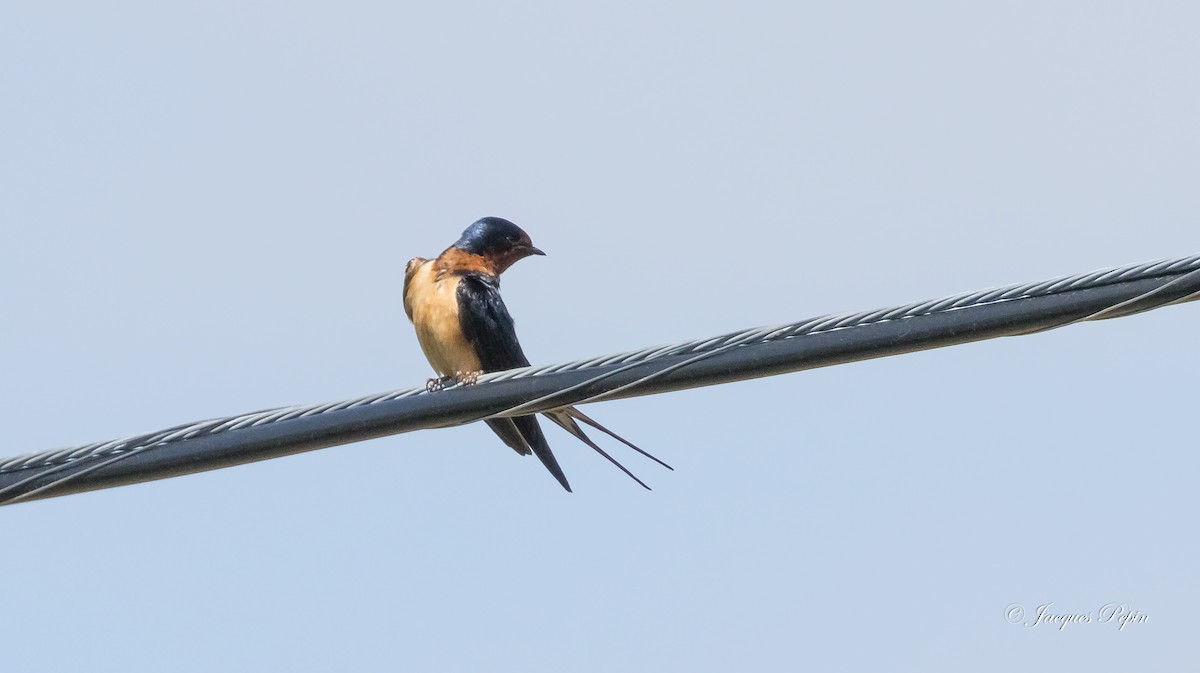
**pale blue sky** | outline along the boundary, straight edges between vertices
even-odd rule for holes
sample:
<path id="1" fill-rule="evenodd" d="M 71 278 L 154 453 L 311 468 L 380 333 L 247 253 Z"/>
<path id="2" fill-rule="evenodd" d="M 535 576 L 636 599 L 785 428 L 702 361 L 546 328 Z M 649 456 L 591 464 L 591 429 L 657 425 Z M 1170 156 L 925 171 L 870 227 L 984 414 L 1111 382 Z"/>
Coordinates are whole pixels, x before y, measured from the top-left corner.
<path id="1" fill-rule="evenodd" d="M 521 224 L 549 256 L 523 261 L 506 274 L 504 292 L 531 360 L 546 363 L 1200 250 L 1200 91 L 1196 83 L 1200 12 L 1193 3 L 619 3 L 10 3 L 0 11 L 0 274 L 5 329 L 0 330 L 4 456 L 141 432 L 201 418 L 420 385 L 430 373 L 399 304 L 404 261 L 441 251 L 476 217 L 499 214 Z M 745 383 L 589 406 L 587 412 L 676 466 L 672 474 L 608 445 L 656 489 L 648 494 L 556 428 L 546 431 L 577 493 L 565 494 L 534 459 L 520 459 L 480 425 L 410 434 L 217 472 L 0 509 L 4 671 L 423 670 L 453 671 L 868 670 L 1166 670 L 1194 660 L 1198 613 L 1194 406 L 1200 305 L 1184 305 L 1132 318 Z M 1114 601 L 1150 615 L 1146 624 L 1026 628 L 1005 622 L 1006 606 L 1052 603 L 1059 612 L 1093 612 Z"/>

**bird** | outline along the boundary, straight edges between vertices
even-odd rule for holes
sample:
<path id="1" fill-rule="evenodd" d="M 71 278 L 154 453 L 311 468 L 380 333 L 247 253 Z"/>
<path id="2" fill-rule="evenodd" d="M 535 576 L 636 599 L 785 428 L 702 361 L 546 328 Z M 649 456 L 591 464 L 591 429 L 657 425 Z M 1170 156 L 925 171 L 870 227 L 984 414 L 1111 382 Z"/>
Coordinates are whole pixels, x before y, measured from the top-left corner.
<path id="1" fill-rule="evenodd" d="M 473 222 L 452 245 L 435 258 L 414 257 L 406 265 L 403 292 L 404 311 L 414 327 L 421 350 L 438 376 L 427 380 L 426 389 L 435 393 L 450 384 L 474 385 L 480 375 L 530 365 L 518 340 L 513 320 L 500 294 L 500 274 L 525 257 L 546 255 L 533 244 L 528 234 L 511 221 L 498 217 L 485 217 Z M 535 414 L 487 419 L 485 423 L 508 446 L 521 455 L 534 454 L 567 492 L 573 491 L 543 433 Z M 579 425 L 579 421 L 612 437 L 670 470 L 674 468 L 598 423 L 572 406 L 547 411 L 542 414 L 590 447 L 647 490 L 651 488 L 590 439 Z"/>

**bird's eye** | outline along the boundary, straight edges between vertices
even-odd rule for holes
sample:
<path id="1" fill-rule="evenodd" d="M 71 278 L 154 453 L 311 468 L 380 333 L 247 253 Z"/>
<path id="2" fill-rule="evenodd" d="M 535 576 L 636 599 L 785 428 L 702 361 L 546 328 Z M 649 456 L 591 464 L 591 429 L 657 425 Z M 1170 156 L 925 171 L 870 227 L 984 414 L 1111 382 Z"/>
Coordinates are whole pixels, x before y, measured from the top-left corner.
<path id="1" fill-rule="evenodd" d="M 506 239 L 511 243 L 517 243 L 520 239 L 519 235 L 515 234 L 509 234 Z"/>

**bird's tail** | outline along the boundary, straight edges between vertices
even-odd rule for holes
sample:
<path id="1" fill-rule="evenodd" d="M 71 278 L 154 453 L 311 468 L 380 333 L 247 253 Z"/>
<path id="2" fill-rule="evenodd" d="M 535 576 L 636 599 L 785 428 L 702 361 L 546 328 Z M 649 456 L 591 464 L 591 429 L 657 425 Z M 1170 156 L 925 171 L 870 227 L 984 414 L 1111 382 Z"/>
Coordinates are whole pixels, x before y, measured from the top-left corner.
<path id="1" fill-rule="evenodd" d="M 584 414 L 575 407 L 567 407 L 563 411 L 574 418 L 579 420 L 605 433 L 624 444 L 638 453 L 654 461 L 669 470 L 674 471 L 670 465 L 605 427 L 593 419 Z"/>
<path id="2" fill-rule="evenodd" d="M 667 468 L 673 470 L 669 465 L 604 427 L 573 407 L 566 408 L 545 412 L 545 416 L 594 450 L 647 490 L 651 490 L 649 486 L 642 481 L 623 465 L 606 452 L 587 436 L 575 420 L 578 419 L 591 426 L 615 438 L 641 454 L 652 459 Z"/>

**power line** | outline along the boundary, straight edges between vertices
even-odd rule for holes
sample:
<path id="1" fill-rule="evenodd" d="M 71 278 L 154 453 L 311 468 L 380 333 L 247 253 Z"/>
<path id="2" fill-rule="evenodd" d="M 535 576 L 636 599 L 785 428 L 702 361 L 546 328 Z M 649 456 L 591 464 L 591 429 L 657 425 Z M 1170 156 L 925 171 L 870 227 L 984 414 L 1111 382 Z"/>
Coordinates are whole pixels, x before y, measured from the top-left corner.
<path id="1" fill-rule="evenodd" d="M 779 326 L 750 329 L 711 338 L 549 366 L 523 368 L 481 376 L 477 385 L 428 394 L 423 388 L 394 391 L 334 403 L 279 408 L 182 425 L 147 434 L 0 460 L 0 505 L 199 472 L 415 430 L 451 426 L 492 417 L 536 412 L 574 404 L 644 395 L 773 375 L 1005 336 L 1023 335 L 1085 321 L 1120 317 L 1200 297 L 1200 254 L 975 292 L 879 310 L 825 316 Z"/>

